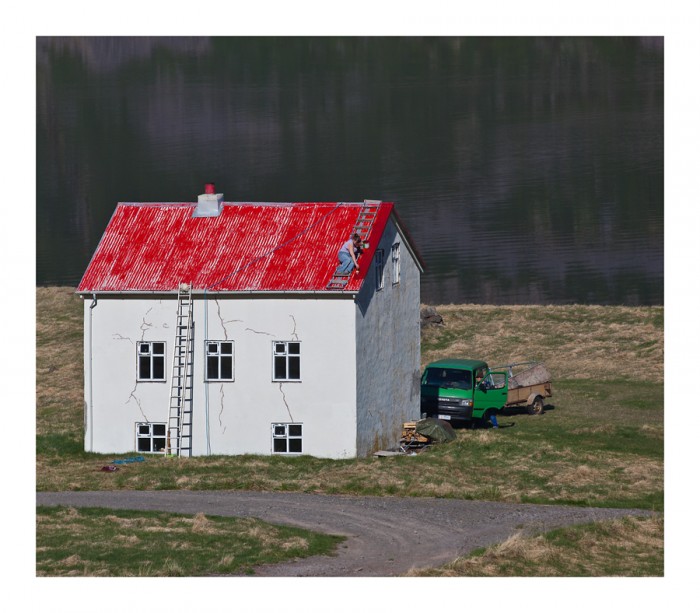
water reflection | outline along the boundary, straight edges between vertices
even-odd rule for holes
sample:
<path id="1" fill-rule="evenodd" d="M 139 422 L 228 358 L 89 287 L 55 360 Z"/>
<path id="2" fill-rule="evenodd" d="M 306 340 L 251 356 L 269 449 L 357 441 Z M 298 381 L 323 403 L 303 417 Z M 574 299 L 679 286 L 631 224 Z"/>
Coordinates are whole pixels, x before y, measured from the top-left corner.
<path id="1" fill-rule="evenodd" d="M 38 38 L 37 43 L 37 282 L 77 284 L 117 201 L 194 201 L 205 181 L 215 181 L 229 200 L 279 201 L 384 199 L 395 201 L 428 266 L 421 289 L 424 302 L 529 303 L 577 302 L 651 304 L 663 303 L 663 38 Z"/>

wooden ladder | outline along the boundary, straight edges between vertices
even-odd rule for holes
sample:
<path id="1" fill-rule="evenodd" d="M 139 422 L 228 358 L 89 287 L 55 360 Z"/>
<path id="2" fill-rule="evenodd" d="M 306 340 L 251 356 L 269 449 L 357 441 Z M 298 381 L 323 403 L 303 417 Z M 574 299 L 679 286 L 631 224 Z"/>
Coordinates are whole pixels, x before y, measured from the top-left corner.
<path id="1" fill-rule="evenodd" d="M 192 445 L 192 412 L 193 368 L 193 309 L 191 285 L 180 283 L 178 290 L 177 316 L 173 357 L 167 438 L 166 439 L 166 455 L 181 456 L 185 454 L 191 457 Z"/>
<path id="2" fill-rule="evenodd" d="M 366 242 L 370 234 L 382 201 L 374 200 L 364 200 L 353 229 L 352 234 L 358 234 L 362 242 Z M 343 290 L 346 286 L 352 273 L 340 274 L 337 268 L 327 285 L 327 289 L 338 290 Z"/>

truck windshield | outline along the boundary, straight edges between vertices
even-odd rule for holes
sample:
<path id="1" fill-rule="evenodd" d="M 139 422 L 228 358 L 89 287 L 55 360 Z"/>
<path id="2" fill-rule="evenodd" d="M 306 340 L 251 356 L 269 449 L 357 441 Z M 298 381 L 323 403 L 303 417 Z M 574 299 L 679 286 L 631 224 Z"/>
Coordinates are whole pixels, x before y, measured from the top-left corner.
<path id="1" fill-rule="evenodd" d="M 443 388 L 455 388 L 467 390 L 472 390 L 472 380 L 471 371 L 447 368 L 428 368 L 426 371 L 425 384 Z"/>

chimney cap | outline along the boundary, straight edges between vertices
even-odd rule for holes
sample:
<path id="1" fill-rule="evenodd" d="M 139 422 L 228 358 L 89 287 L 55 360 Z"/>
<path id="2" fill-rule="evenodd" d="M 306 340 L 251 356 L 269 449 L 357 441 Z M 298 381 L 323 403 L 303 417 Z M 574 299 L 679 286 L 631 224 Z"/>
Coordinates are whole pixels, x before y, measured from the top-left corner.
<path id="1" fill-rule="evenodd" d="M 192 214 L 193 217 L 216 217 L 221 213 L 223 202 L 223 194 L 215 192 L 215 187 L 214 183 L 205 183 L 205 193 L 199 195 L 197 205 Z"/>

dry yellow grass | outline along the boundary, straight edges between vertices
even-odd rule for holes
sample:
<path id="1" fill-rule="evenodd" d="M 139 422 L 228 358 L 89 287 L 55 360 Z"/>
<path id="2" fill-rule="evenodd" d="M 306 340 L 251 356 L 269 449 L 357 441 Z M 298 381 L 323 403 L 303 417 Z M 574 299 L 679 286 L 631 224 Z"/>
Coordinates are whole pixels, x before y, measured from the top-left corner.
<path id="1" fill-rule="evenodd" d="M 663 377 L 663 307 L 553 306 L 540 307 L 526 306 L 444 305 L 435 307 L 444 320 L 444 326 L 428 326 L 423 332 L 423 365 L 445 356 L 483 359 L 494 365 L 519 361 L 542 360 L 548 365 L 554 379 L 609 378 L 641 378 L 647 381 L 660 382 Z"/>
<path id="2" fill-rule="evenodd" d="M 658 576 L 663 574 L 663 518 L 659 516 L 645 518 L 630 518 L 601 522 L 593 526 L 574 527 L 559 531 L 550 538 L 546 535 L 528 536 L 518 532 L 502 543 L 486 549 L 483 553 L 469 557 L 460 558 L 438 569 L 413 569 L 409 576 L 439 576 L 443 577 L 480 576 L 492 577 L 499 576 Z"/>
<path id="3" fill-rule="evenodd" d="M 82 300 L 74 294 L 72 288 L 58 287 L 37 288 L 36 297 L 36 341 L 37 345 L 36 376 L 37 431 L 58 434 L 72 434 L 82 429 L 83 380 L 82 309 Z"/>

